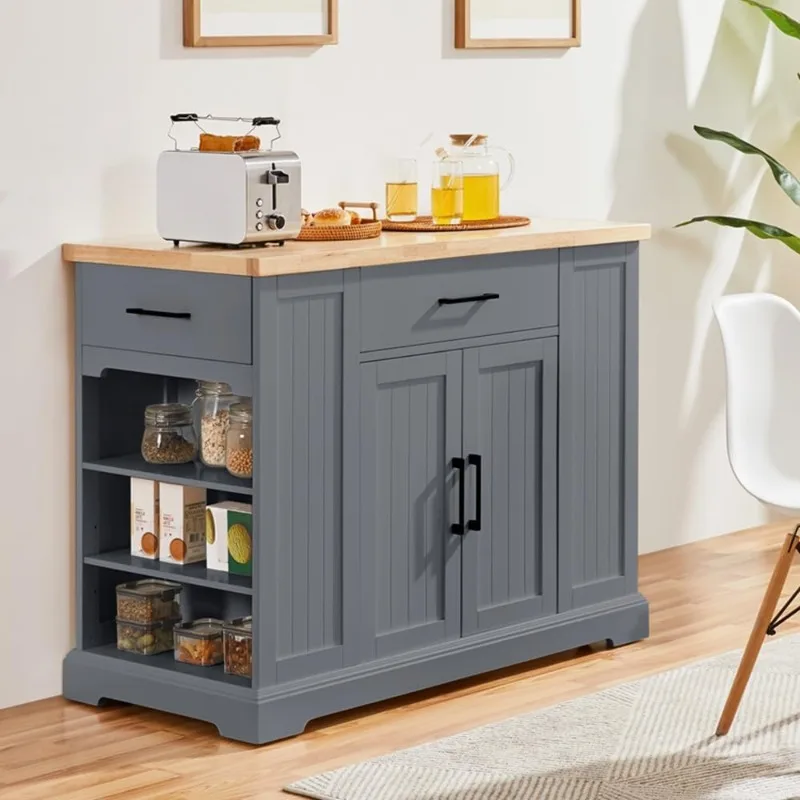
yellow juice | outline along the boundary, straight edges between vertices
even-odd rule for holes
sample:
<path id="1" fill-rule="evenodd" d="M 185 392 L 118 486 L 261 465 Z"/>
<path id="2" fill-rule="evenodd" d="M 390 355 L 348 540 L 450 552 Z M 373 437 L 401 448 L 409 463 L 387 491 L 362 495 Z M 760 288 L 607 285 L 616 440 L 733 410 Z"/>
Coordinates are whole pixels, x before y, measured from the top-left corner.
<path id="1" fill-rule="evenodd" d="M 499 175 L 464 175 L 464 210 L 463 217 L 464 221 L 487 220 L 496 219 L 500 214 L 500 198 Z"/>
<path id="2" fill-rule="evenodd" d="M 433 222 L 438 225 L 459 224 L 462 220 L 464 199 L 463 180 L 459 178 L 442 178 L 441 186 L 431 188 L 431 205 Z"/>
<path id="3" fill-rule="evenodd" d="M 409 183 L 386 183 L 386 214 L 388 219 L 400 221 L 412 221 L 417 218 L 418 186 L 417 182 Z"/>

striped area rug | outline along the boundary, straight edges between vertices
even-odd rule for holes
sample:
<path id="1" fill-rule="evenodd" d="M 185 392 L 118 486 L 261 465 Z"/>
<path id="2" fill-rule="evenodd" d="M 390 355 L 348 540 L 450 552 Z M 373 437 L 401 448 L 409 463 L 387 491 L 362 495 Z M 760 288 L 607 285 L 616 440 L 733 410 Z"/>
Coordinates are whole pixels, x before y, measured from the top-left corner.
<path id="1" fill-rule="evenodd" d="M 715 738 L 713 731 L 741 654 L 732 653 L 441 740 L 299 781 L 285 791 L 317 800 L 800 800 L 800 635 L 767 641 L 733 729 L 727 737 Z"/>

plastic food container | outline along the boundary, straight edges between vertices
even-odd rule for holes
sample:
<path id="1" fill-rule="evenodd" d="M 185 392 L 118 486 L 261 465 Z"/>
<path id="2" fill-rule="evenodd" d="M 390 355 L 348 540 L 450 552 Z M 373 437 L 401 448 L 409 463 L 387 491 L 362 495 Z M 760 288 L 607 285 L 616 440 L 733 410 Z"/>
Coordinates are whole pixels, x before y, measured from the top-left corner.
<path id="1" fill-rule="evenodd" d="M 237 675 L 250 678 L 252 674 L 252 616 L 248 616 L 225 623 L 223 631 L 224 637 L 224 657 L 225 673 L 233 675 Z"/>
<path id="2" fill-rule="evenodd" d="M 117 603 L 117 619 L 142 624 L 147 624 L 164 620 L 181 620 L 180 598 L 183 587 L 178 583 L 156 579 L 145 579 L 116 586 Z"/>
<path id="3" fill-rule="evenodd" d="M 174 629 L 174 640 L 175 660 L 184 663 L 200 666 L 213 666 L 223 662 L 223 621 L 211 618 L 202 618 L 192 622 L 176 625 Z"/>
<path id="4" fill-rule="evenodd" d="M 117 646 L 119 650 L 144 655 L 154 655 L 168 651 L 173 648 L 173 629 L 179 620 L 165 620 L 144 624 L 117 618 Z"/>

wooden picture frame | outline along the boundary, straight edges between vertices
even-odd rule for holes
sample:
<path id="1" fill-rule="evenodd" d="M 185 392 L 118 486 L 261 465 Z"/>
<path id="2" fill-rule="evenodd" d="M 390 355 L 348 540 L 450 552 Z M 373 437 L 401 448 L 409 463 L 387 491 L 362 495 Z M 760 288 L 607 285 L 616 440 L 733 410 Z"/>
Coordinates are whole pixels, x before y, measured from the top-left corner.
<path id="1" fill-rule="evenodd" d="M 322 34 L 272 35 L 226 35 L 206 36 L 202 35 L 202 0 L 183 0 L 184 32 L 184 47 L 253 47 L 276 46 L 314 46 L 338 44 L 338 0 L 327 0 L 327 11 L 328 31 Z"/>
<path id="2" fill-rule="evenodd" d="M 571 7 L 571 21 L 569 35 L 552 38 L 544 37 L 516 38 L 511 37 L 507 38 L 488 37 L 482 38 L 473 36 L 473 22 L 472 6 L 473 0 L 456 0 L 455 19 L 455 46 L 459 49 L 541 48 L 562 48 L 579 47 L 581 43 L 580 10 L 581 0 L 565 0 Z M 535 4 L 538 0 L 529 0 L 530 4 Z"/>

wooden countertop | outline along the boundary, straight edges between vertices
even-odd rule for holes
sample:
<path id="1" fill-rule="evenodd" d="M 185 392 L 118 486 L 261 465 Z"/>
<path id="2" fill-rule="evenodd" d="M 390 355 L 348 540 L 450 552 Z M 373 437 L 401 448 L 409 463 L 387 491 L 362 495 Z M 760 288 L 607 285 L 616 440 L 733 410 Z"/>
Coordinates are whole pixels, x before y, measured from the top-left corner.
<path id="1" fill-rule="evenodd" d="M 339 242 L 288 242 L 282 247 L 244 248 L 240 249 L 185 245 L 178 248 L 162 240 L 129 240 L 63 244 L 63 259 L 68 262 L 82 262 L 264 277 L 478 255 L 638 241 L 651 238 L 648 224 L 534 219 L 531 225 L 523 228 L 467 232 L 423 233 L 384 233 L 379 239 Z"/>

